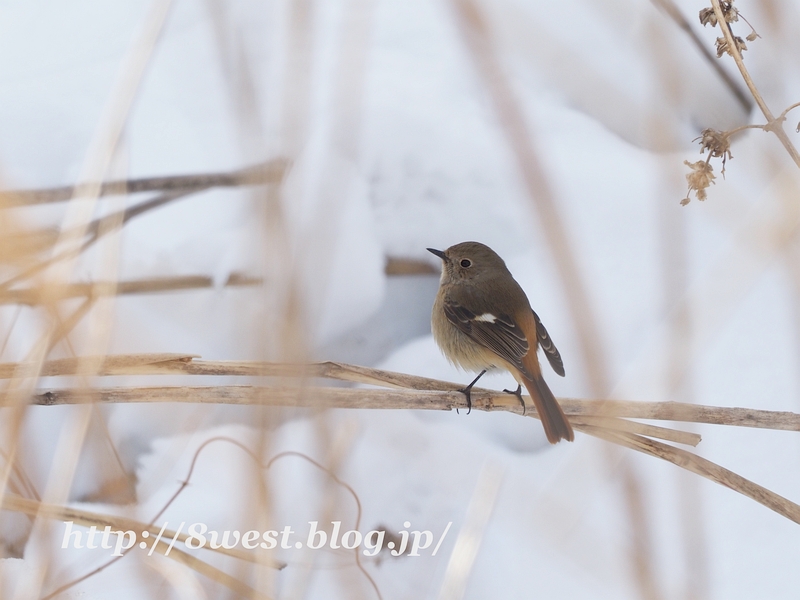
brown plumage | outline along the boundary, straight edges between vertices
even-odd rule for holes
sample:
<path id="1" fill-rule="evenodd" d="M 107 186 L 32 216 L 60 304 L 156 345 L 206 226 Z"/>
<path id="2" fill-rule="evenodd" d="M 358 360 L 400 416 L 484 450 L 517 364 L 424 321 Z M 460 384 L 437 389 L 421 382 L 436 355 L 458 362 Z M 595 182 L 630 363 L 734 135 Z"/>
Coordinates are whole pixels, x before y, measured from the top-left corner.
<path id="1" fill-rule="evenodd" d="M 561 357 L 538 316 L 531 308 L 527 296 L 508 270 L 503 260 L 489 247 L 476 242 L 465 242 L 451 247 L 444 251 L 427 249 L 442 259 L 443 267 L 440 288 L 433 307 L 432 326 L 434 338 L 446 357 L 457 366 L 469 370 L 480 371 L 493 368 L 507 369 L 520 384 L 525 386 L 533 401 L 549 441 L 556 444 L 561 438 L 572 442 L 574 434 L 570 424 L 542 376 L 536 349 L 541 346 L 555 372 L 563 377 L 564 369 Z M 470 384 L 465 391 L 469 400 Z"/>

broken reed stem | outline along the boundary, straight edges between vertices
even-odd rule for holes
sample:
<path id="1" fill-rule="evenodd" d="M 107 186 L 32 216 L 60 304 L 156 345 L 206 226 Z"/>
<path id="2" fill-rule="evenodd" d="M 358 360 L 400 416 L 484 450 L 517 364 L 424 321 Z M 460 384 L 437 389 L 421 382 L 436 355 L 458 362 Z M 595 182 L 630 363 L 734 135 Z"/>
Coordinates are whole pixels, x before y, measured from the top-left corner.
<path id="1" fill-rule="evenodd" d="M 661 439 L 695 447 L 702 441 L 701 435 L 695 433 L 682 431 L 649 424 L 646 424 L 615 417 L 599 416 L 572 416 L 568 419 L 573 426 L 584 426 L 607 429 Z"/>
<path id="2" fill-rule="evenodd" d="M 198 190 L 216 187 L 235 187 L 247 185 L 260 185 L 274 183 L 280 183 L 289 165 L 286 159 L 278 158 L 245 168 L 226 172 L 142 178 L 136 179 L 109 181 L 101 184 L 99 196 L 119 195 L 158 191 L 162 192 L 188 190 Z M 0 191 L 0 205 L 9 206 L 35 205 L 69 200 L 89 183 L 81 186 L 64 186 L 49 188 L 26 190 L 14 190 Z"/>
<path id="3" fill-rule="evenodd" d="M 580 429 L 588 434 L 667 461 L 742 494 L 750 498 L 792 521 L 800 524 L 800 506 L 781 496 L 729 470 L 690 452 L 677 448 L 638 435 L 586 426 Z"/>

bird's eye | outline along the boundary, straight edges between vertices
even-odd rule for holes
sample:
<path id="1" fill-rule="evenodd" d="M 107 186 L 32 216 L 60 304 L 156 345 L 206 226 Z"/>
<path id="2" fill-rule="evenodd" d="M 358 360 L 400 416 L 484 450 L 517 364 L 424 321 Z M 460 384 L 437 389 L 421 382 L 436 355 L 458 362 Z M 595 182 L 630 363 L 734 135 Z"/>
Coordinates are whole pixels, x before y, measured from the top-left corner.
<path id="1" fill-rule="evenodd" d="M 472 262 L 468 259 L 463 259 L 460 261 L 460 265 L 464 268 L 469 268 L 472 264 Z"/>

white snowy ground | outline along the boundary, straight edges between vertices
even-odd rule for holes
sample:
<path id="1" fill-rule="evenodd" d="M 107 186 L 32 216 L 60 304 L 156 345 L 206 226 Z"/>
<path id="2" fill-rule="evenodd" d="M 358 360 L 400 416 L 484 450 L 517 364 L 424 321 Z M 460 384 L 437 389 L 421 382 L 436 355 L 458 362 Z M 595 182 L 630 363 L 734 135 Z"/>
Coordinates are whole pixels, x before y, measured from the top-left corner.
<path id="1" fill-rule="evenodd" d="M 549 175 L 599 323 L 615 397 L 646 401 L 676 399 L 667 392 L 668 320 L 684 302 L 694 326 L 688 377 L 679 397 L 704 404 L 798 411 L 798 320 L 789 271 L 796 225 L 797 172 L 773 138 L 756 131 L 736 140 L 726 173 L 709 192 L 709 201 L 678 206 L 685 192 L 683 159 L 700 160 L 690 140 L 705 126 L 732 127 L 749 121 L 678 29 L 648 2 L 485 2 L 501 55 Z M 377 0 L 310 4 L 316 44 L 309 57 L 312 124 L 296 146 L 296 164 L 286 188 L 293 246 L 304 244 L 333 274 L 326 282 L 313 259 L 299 262 L 316 348 L 333 349 L 386 305 L 385 255 L 431 259 L 424 250 L 474 238 L 491 245 L 505 258 L 564 355 L 568 377 L 546 376 L 556 396 L 589 397 L 579 346 L 556 270 L 510 150 L 446 2 Z M 538 422 L 501 414 L 416 414 L 404 411 L 338 411 L 324 417 L 348 442 L 339 476 L 357 491 L 363 508 L 362 532 L 382 524 L 399 532 L 405 522 L 438 535 L 451 520 L 452 528 L 438 556 L 390 558 L 366 566 L 386 598 L 436 598 L 451 551 L 484 466 L 502 475 L 502 484 L 468 584 L 466 598 L 639 598 L 630 564 L 631 522 L 624 513 L 618 467 L 601 442 L 579 435 L 574 444 L 546 445 Z M 176 1 L 125 130 L 122 161 L 132 177 L 236 168 L 278 154 L 287 3 Z M 36 187 L 69 183 L 77 177 L 122 59 L 147 10 L 147 2 L 108 3 L 85 0 L 54 4 L 19 0 L 0 4 L 0 167 L 6 187 Z M 794 598 L 800 584 L 798 526 L 745 497 L 645 456 L 628 456 L 642 482 L 660 597 L 758 598 Z M 232 271 L 261 272 L 257 200 L 240 191 L 210 191 L 135 220 L 124 230 L 120 278 L 211 272 L 220 283 Z M 110 352 L 189 352 L 211 359 L 261 358 L 265 291 L 222 289 L 118 301 Z M 192 408 L 119 406 L 109 411 L 110 432 L 127 466 L 136 466 L 141 504 L 133 515 L 147 521 L 175 489 L 201 440 L 220 435 L 254 442 L 245 411 L 207 408 L 193 437 L 184 433 Z M 221 441 L 205 449 L 192 484 L 162 518 L 172 523 L 201 521 L 219 529 L 264 529 L 257 516 L 240 510 L 254 467 L 244 452 Z M 700 454 L 793 500 L 800 500 L 800 447 L 795 433 L 699 426 Z M 747 52 L 748 65 L 775 113 L 799 99 L 796 7 L 784 2 L 771 14 L 744 3 L 737 5 L 763 35 Z M 342 6 L 371 10 L 366 73 L 356 154 L 342 149 L 332 127 Z M 280 557 L 290 565 L 276 577 L 279 597 L 346 598 L 374 596 L 348 554 L 287 550 Z M 272 469 L 276 522 L 304 532 L 309 520 L 341 520 L 349 530 L 356 512 L 330 516 L 319 499 L 340 492 L 301 459 L 285 458 Z M 70 597 L 139 599 L 169 592 L 176 597 L 200 597 L 192 574 L 164 560 L 154 572 L 131 557 L 70 591 Z M 394 349 L 382 368 L 467 382 L 442 359 L 429 334 Z M 43 483 L 66 410 L 32 410 L 27 432 L 38 454 L 25 457 L 35 481 Z M 274 450 L 301 451 L 320 460 L 317 421 L 298 417 L 276 428 Z M 36 582 L 36 548 L 22 560 L 2 560 L 3 598 Z M 82 573 L 107 555 L 57 548 L 59 580 Z M 687 256 L 687 289 L 663 289 L 664 250 Z M 241 55 L 254 78 L 255 115 L 245 119 L 236 95 Z M 2 360 L 13 360 L 27 352 L 35 323 L 22 318 Z M 97 480 L 84 468 L 72 491 L 77 499 L 93 493 Z M 30 222 L 58 224 L 62 207 L 25 212 Z M 432 299 L 428 294 L 406 309 L 423 315 Z M 692 24 L 702 4 L 683 2 Z M 90 264 L 83 264 L 78 279 L 96 276 Z M 512 382 L 501 376 L 489 381 L 501 389 Z M 88 505 L 91 510 L 123 511 L 118 507 Z M 219 565 L 235 573 L 235 561 Z M 337 506 L 352 507 L 344 494 Z M 211 586 L 209 598 L 225 593 Z"/>

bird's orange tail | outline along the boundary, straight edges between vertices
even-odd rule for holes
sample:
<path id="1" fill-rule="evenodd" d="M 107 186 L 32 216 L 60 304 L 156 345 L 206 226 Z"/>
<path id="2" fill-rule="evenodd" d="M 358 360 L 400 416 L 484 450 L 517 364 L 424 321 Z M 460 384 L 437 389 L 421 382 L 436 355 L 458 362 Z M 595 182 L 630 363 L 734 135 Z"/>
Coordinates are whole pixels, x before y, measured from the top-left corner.
<path id="1" fill-rule="evenodd" d="M 574 441 L 574 433 L 570 424 L 553 394 L 539 373 L 532 379 L 523 376 L 524 384 L 532 399 L 545 431 L 548 441 L 553 444 L 563 439 Z"/>

